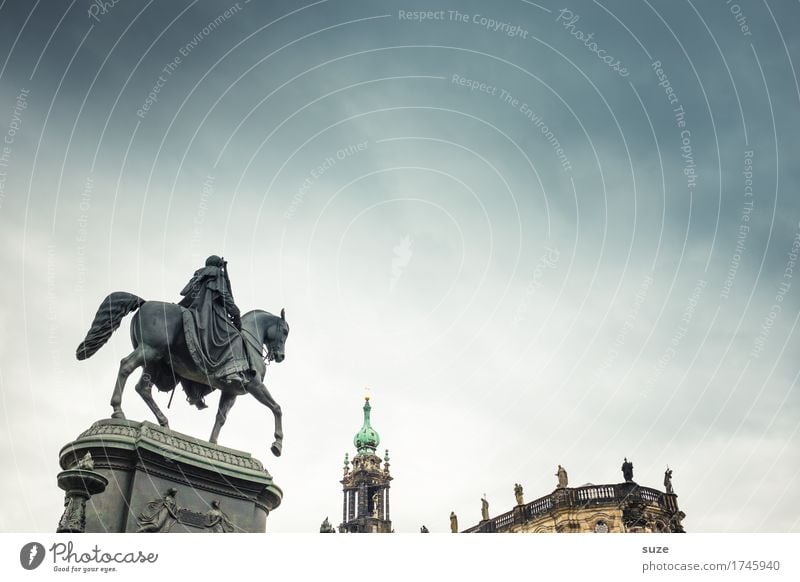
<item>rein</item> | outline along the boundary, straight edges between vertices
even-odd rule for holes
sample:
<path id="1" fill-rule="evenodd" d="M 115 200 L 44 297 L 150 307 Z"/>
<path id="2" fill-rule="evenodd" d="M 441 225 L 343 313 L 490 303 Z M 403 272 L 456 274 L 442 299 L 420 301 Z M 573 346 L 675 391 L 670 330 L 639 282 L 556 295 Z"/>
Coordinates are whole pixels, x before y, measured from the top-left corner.
<path id="1" fill-rule="evenodd" d="M 256 348 L 262 355 L 261 356 L 266 366 L 270 365 L 272 358 L 268 347 L 266 355 L 263 355 L 261 348 L 262 344 L 261 340 L 244 327 L 240 330 L 245 333 L 251 337 L 256 343 L 250 342 L 245 336 L 245 341 L 248 341 L 252 347 Z"/>

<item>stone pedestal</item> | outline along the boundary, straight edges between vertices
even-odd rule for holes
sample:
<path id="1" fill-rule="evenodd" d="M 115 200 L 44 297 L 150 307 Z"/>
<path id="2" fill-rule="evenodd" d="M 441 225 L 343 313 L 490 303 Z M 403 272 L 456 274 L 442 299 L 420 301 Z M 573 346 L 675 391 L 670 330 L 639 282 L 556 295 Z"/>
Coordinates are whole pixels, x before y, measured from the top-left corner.
<path id="1" fill-rule="evenodd" d="M 75 440 L 63 447 L 60 453 L 60 466 L 66 470 L 59 475 L 59 482 L 76 472 L 79 460 L 90 452 L 94 465 L 92 473 L 109 482 L 103 491 L 87 491 L 84 500 L 84 532 L 265 532 L 267 515 L 281 504 L 282 493 L 260 462 L 248 453 L 212 444 L 150 423 L 113 419 L 104 419 L 96 422 Z"/>

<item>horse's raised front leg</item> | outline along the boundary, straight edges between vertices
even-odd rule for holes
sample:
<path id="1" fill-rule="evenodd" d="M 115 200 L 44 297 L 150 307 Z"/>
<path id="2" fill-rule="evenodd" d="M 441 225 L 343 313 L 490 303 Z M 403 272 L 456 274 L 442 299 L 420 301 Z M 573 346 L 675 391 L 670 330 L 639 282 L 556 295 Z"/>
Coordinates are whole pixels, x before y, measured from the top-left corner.
<path id="1" fill-rule="evenodd" d="M 247 385 L 247 391 L 255 397 L 260 402 L 269 408 L 273 412 L 275 424 L 275 429 L 274 436 L 275 440 L 271 447 L 272 453 L 276 456 L 280 456 L 282 451 L 282 442 L 283 438 L 282 425 L 282 413 L 280 405 L 274 400 L 264 384 L 254 380 Z"/>
<path id="2" fill-rule="evenodd" d="M 154 414 L 157 420 L 161 426 L 168 428 L 168 420 L 156 403 L 152 395 L 152 389 L 153 383 L 149 374 L 145 371 L 142 375 L 135 388 L 137 392 L 142 398 Z"/>
<path id="3" fill-rule="evenodd" d="M 227 418 L 227 415 L 234 403 L 236 399 L 237 394 L 223 390 L 221 393 L 218 409 L 214 426 L 210 437 L 209 442 L 216 444 L 221 427 L 223 426 Z"/>
<path id="4" fill-rule="evenodd" d="M 112 418 L 125 419 L 125 416 L 121 408 L 121 403 L 124 387 L 128 377 L 135 369 L 143 365 L 145 361 L 145 354 L 143 348 L 135 348 L 133 352 L 121 360 L 117 379 L 110 403 L 113 409 Z"/>

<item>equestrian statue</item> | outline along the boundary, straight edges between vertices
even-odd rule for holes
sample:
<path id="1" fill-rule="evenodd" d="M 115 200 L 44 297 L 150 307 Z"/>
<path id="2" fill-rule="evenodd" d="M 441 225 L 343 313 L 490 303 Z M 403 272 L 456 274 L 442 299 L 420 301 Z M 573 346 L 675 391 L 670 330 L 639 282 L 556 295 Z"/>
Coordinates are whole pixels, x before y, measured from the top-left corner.
<path id="1" fill-rule="evenodd" d="M 168 427 L 168 420 L 153 399 L 152 386 L 169 393 L 180 383 L 189 403 L 200 409 L 206 408 L 204 397 L 217 388 L 221 394 L 215 422 L 209 441 L 216 444 L 222 426 L 237 396 L 249 393 L 271 410 L 274 416 L 274 442 L 270 448 L 274 455 L 281 456 L 283 438 L 281 409 L 263 383 L 267 365 L 273 361 L 282 363 L 289 329 L 284 310 L 277 316 L 262 310 L 254 310 L 241 315 L 233 299 L 226 260 L 213 254 L 180 293 L 184 297 L 178 304 L 158 301 L 147 301 L 128 292 L 113 292 L 102 301 L 84 341 L 76 349 L 77 360 L 89 358 L 105 344 L 127 314 L 136 311 L 129 327 L 134 350 L 122 359 L 110 404 L 113 409 L 112 418 L 125 419 L 121 406 L 123 390 L 127 379 L 138 367 L 143 370 L 135 389 L 148 405 L 161 426 Z"/>

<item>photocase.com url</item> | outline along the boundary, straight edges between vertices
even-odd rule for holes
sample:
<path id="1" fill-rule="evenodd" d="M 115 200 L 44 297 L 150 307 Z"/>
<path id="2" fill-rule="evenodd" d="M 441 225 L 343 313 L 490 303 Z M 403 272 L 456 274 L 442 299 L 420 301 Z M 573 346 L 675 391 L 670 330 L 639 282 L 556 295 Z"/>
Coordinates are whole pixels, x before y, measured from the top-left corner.
<path id="1" fill-rule="evenodd" d="M 756 571 L 769 572 L 778 572 L 781 566 L 780 561 L 776 560 L 765 561 L 765 560 L 730 560 L 726 562 L 693 562 L 689 563 L 675 562 L 647 562 L 642 564 L 642 573 L 653 572 L 707 572 L 711 571 L 724 572 L 752 572 Z"/>

